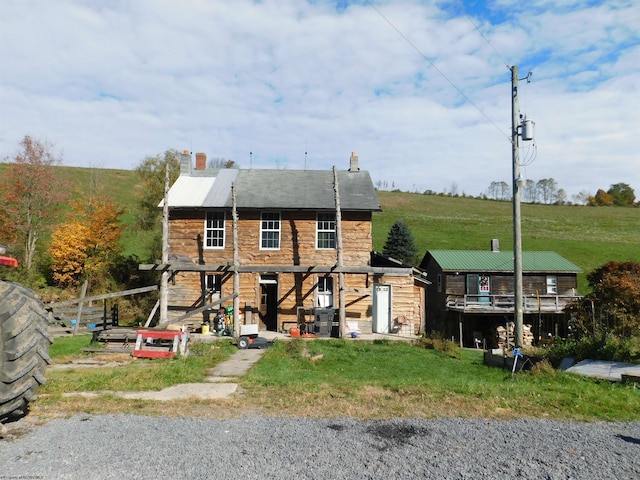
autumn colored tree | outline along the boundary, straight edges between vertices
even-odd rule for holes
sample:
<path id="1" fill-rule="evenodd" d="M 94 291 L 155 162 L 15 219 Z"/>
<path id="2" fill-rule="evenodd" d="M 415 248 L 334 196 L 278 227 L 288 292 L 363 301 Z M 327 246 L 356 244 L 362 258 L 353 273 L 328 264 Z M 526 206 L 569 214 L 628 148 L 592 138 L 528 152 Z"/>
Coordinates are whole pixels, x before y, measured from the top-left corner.
<path id="1" fill-rule="evenodd" d="M 604 334 L 611 333 L 622 336 L 640 335 L 640 263 L 631 261 L 623 262 L 615 262 L 611 261 L 598 268 L 589 274 L 587 278 L 593 291 L 571 307 L 571 311 L 575 332 L 579 336 Z"/>
<path id="2" fill-rule="evenodd" d="M 87 257 L 87 248 L 89 233 L 88 227 L 78 220 L 72 220 L 62 224 L 52 232 L 51 242 L 49 247 L 49 251 L 52 262 L 51 267 L 53 279 L 56 284 L 63 287 L 77 284 L 84 273 L 84 269 Z"/>
<path id="3" fill-rule="evenodd" d="M 35 259 L 40 240 L 52 227 L 58 219 L 61 207 L 68 197 L 69 185 L 59 174 L 55 166 L 62 163 L 61 158 L 55 155 L 52 143 L 32 138 L 27 135 L 23 139 L 15 156 L 0 178 L 0 196 L 2 207 L 2 213 L 0 223 L 0 236 L 4 242 L 18 247 L 18 256 L 23 258 L 21 264 L 26 271 L 29 278 L 32 274 Z"/>
<path id="4" fill-rule="evenodd" d="M 72 218 L 58 227 L 52 234 L 52 239 L 49 250 L 52 261 L 51 267 L 54 281 L 59 285 L 63 286 L 76 284 L 83 278 L 102 281 L 108 278 L 111 270 L 116 262 L 119 251 L 119 242 L 123 227 L 119 222 L 119 218 L 123 211 L 106 196 L 97 194 L 81 202 L 72 203 L 73 214 Z"/>
<path id="5" fill-rule="evenodd" d="M 614 198 L 609 194 L 603 190 L 599 189 L 594 197 L 589 197 L 588 204 L 590 206 L 610 206 L 614 204 Z"/>

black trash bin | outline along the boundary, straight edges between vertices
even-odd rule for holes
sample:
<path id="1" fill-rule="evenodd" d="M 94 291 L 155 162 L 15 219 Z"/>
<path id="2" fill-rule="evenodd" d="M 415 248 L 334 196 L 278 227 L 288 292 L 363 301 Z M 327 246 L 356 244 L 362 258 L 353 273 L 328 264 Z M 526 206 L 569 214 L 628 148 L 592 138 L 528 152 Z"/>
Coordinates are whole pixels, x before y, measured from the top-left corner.
<path id="1" fill-rule="evenodd" d="M 314 311 L 314 320 L 316 335 L 320 338 L 326 338 L 331 336 L 335 314 L 335 308 L 315 308 Z"/>

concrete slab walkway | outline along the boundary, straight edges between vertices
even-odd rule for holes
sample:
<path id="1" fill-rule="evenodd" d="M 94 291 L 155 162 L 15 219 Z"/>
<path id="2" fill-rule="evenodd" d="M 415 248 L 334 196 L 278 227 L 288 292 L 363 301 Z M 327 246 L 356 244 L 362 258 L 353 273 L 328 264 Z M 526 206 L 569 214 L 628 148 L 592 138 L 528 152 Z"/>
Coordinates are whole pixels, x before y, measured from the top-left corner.
<path id="1" fill-rule="evenodd" d="M 190 398 L 194 398 L 207 400 L 228 398 L 238 391 L 238 385 L 234 380 L 244 375 L 261 357 L 265 350 L 253 349 L 236 351 L 230 358 L 208 371 L 206 381 L 202 383 L 188 383 L 175 385 L 158 391 L 143 391 L 121 392 L 106 391 L 98 392 L 69 392 L 63 396 L 81 396 L 91 398 L 109 393 L 124 399 L 135 399 L 159 401 L 170 401 Z"/>
<path id="2" fill-rule="evenodd" d="M 591 377 L 604 379 L 612 381 L 622 381 L 622 374 L 631 374 L 636 376 L 640 376 L 640 365 L 620 362 L 616 362 L 596 360 L 584 360 L 567 369 L 566 372 L 584 375 Z"/>

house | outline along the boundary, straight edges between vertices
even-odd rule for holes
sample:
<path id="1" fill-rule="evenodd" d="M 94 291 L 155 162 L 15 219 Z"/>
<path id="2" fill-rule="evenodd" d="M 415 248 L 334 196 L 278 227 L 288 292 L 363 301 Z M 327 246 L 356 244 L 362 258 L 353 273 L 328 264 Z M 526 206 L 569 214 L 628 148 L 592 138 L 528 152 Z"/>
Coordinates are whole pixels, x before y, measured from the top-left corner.
<path id="1" fill-rule="evenodd" d="M 349 170 L 318 170 L 206 169 L 206 155 L 198 152 L 194 169 L 190 154 L 184 153 L 181 162 L 181 174 L 168 193 L 169 221 L 169 264 L 161 266 L 171 274 L 168 290 L 168 313 L 170 319 L 183 318 L 189 312 L 202 312 L 198 319 L 206 318 L 214 308 L 234 306 L 234 320 L 240 324 L 257 324 L 260 330 L 286 332 L 299 325 L 305 328 L 332 309 L 339 313 L 332 325 L 332 333 L 336 335 L 336 326 L 345 325 L 362 333 L 418 330 L 423 326 L 425 315 L 425 279 L 419 270 L 372 253 L 372 215 L 381 209 L 369 172 L 360 170 L 357 154 L 352 153 Z M 160 268 L 159 264 L 140 268 Z"/>
<path id="2" fill-rule="evenodd" d="M 512 251 L 500 251 L 497 240 L 492 240 L 492 250 L 481 251 L 437 250 L 427 251 L 420 265 L 432 282 L 427 288 L 427 308 L 426 331 L 440 332 L 447 338 L 456 338 L 463 346 L 476 346 L 480 343 L 489 347 L 497 347 L 499 333 L 509 329 L 508 324 L 513 321 L 514 309 L 514 259 Z M 523 276 L 523 324 L 530 326 L 531 340 L 566 334 L 567 318 L 564 308 L 579 297 L 577 287 L 577 275 L 581 269 L 555 252 L 545 251 L 526 251 L 522 253 Z"/>

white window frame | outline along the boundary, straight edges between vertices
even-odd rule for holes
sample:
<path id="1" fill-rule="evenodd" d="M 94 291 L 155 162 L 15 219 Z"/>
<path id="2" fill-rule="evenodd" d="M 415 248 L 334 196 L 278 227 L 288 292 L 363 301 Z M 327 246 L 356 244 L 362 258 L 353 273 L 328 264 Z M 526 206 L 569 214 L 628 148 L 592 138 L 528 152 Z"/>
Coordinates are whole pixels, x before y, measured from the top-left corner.
<path id="1" fill-rule="evenodd" d="M 335 213 L 317 213 L 316 230 L 316 249 L 323 250 L 335 250 L 337 245 L 336 238 L 336 217 Z"/>
<path id="2" fill-rule="evenodd" d="M 280 212 L 262 212 L 260 220 L 260 250 L 279 250 L 281 243 L 281 216 Z M 274 241 L 278 244 L 274 246 L 270 245 L 265 246 L 265 242 L 269 243 Z M 266 234 L 268 238 L 264 238 Z"/>
<path id="3" fill-rule="evenodd" d="M 226 216 L 225 212 L 214 211 L 206 212 L 204 230 L 204 243 L 203 247 L 206 249 L 224 249 L 225 245 L 226 227 Z M 209 240 L 217 240 L 221 241 L 221 245 L 211 245 Z M 221 237 L 217 236 L 209 236 L 209 232 L 216 233 L 222 233 Z M 211 226 L 213 222 L 219 223 L 221 219 L 222 225 Z M 218 218 L 211 218 L 215 215 Z"/>
<path id="4" fill-rule="evenodd" d="M 558 289 L 557 276 L 555 275 L 547 275 L 546 278 L 546 294 L 549 295 L 557 295 L 558 293 Z"/>
<path id="5" fill-rule="evenodd" d="M 334 286 L 333 277 L 329 276 L 318 277 L 317 286 L 317 301 L 318 307 L 322 308 L 333 307 L 334 303 L 334 295 L 333 288 Z"/>

